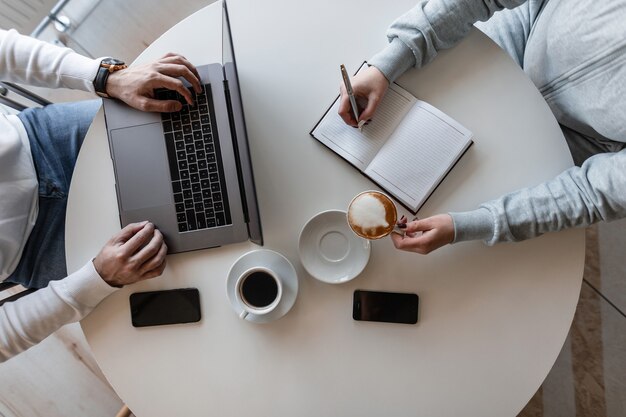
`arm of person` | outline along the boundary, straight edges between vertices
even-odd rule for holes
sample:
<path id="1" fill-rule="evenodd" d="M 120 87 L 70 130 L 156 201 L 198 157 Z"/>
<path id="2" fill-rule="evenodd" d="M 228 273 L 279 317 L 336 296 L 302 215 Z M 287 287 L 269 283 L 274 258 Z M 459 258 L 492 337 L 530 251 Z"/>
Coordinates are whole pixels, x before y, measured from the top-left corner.
<path id="1" fill-rule="evenodd" d="M 103 58 L 95 59 L 87 58 L 67 48 L 60 47 L 26 36 L 21 35 L 15 30 L 0 30 L 0 80 L 53 88 L 67 88 L 95 92 L 93 82 Z M 179 110 L 182 106 L 177 100 L 156 100 L 153 96 L 154 89 L 165 88 L 177 91 L 191 104 L 193 100 L 191 93 L 184 85 L 180 78 L 186 79 L 197 92 L 201 91 L 199 76 L 194 66 L 181 55 L 170 53 L 155 62 L 114 72 L 109 75 L 106 86 L 107 93 L 112 97 L 117 98 L 140 110 L 165 112 Z"/>
<path id="2" fill-rule="evenodd" d="M 397 235 L 392 236 L 394 244 L 397 248 L 420 253 L 428 253 L 446 244 L 472 240 L 482 240 L 490 246 L 500 242 L 513 242 L 533 238 L 545 233 L 573 227 L 584 227 L 600 221 L 610 221 L 626 218 L 626 149 L 616 153 L 599 154 L 590 158 L 579 167 L 570 168 L 551 180 L 536 186 L 519 190 L 483 204 L 478 209 L 467 212 L 449 213 L 407 223 L 405 237 Z"/>
<path id="3" fill-rule="evenodd" d="M 451 48 L 467 35 L 475 22 L 488 20 L 495 12 L 505 8 L 512 9 L 528 0 L 420 0 L 417 5 L 393 22 L 387 32 L 389 44 L 369 60 L 370 67 L 356 75 L 351 81 L 353 90 L 361 109 L 360 119 L 366 121 L 371 119 L 389 84 L 395 80 L 410 68 L 420 68 L 434 59 L 438 51 Z M 348 125 L 357 126 L 356 122 L 351 114 L 349 102 L 345 89 L 341 86 L 341 97 L 339 114 Z"/>
<path id="4" fill-rule="evenodd" d="M 60 47 L 26 36 L 21 35 L 15 30 L 0 30 L 0 80 L 52 88 L 68 88 L 94 92 L 93 81 L 99 66 L 99 60 L 88 58 L 74 52 L 70 49 Z"/>
<path id="5" fill-rule="evenodd" d="M 93 261 L 90 261 L 78 271 L 59 281 L 53 281 L 46 287 L 12 302 L 7 303 L 0 307 L 0 363 L 35 345 L 66 324 L 80 320 L 92 311 L 102 300 L 122 286 L 161 275 L 165 267 L 167 247 L 163 241 L 163 236 L 151 223 L 144 222 L 128 225 L 110 239 Z"/>
<path id="6" fill-rule="evenodd" d="M 420 68 L 432 60 L 437 55 L 438 51 L 448 49 L 455 45 L 468 34 L 473 24 L 479 21 L 486 21 L 496 12 L 505 8 L 512 9 L 528 0 L 421 0 L 417 5 L 393 22 L 387 32 L 389 42 L 388 46 L 373 57 L 369 63 L 379 69 L 391 83 L 411 67 Z"/>
<path id="7" fill-rule="evenodd" d="M 12 302 L 7 303 L 0 307 L 0 363 L 35 345 L 64 325 L 81 319 L 106 297 L 118 289 L 109 285 L 98 275 L 91 260 L 86 265 L 74 273 L 59 281 L 51 281 L 47 287 Z"/>

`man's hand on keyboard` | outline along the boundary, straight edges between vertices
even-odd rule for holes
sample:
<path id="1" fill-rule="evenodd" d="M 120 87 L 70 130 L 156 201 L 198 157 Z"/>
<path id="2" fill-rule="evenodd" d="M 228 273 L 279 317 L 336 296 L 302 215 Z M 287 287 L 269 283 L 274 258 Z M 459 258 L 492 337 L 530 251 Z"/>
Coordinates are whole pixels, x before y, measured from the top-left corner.
<path id="1" fill-rule="evenodd" d="M 131 67 L 111 73 L 108 78 L 106 88 L 108 94 L 123 101 L 129 105 L 140 110 L 156 112 L 171 112 L 181 110 L 182 104 L 175 100 L 158 100 L 154 98 L 154 89 L 163 88 L 176 91 L 190 104 L 193 100 L 192 95 L 178 77 L 182 77 L 189 82 L 197 93 L 201 92 L 200 78 L 196 69 L 187 59 L 180 55 L 170 53 L 153 63 Z"/>

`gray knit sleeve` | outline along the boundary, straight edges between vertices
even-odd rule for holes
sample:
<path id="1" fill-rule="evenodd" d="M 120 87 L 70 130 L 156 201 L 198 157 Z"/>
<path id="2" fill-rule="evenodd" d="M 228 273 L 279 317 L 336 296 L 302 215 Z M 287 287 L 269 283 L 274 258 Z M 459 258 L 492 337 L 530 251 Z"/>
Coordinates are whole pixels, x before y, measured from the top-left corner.
<path id="1" fill-rule="evenodd" d="M 486 21 L 497 11 L 505 8 L 512 9 L 527 1 L 525 0 L 420 0 L 417 5 L 393 22 L 387 32 L 389 45 L 369 60 L 369 64 L 379 68 L 391 83 L 408 69 L 412 67 L 420 68 L 434 58 L 439 50 L 447 49 L 452 47 L 468 34 L 473 24 L 478 21 Z"/>
<path id="2" fill-rule="evenodd" d="M 451 213 L 455 228 L 455 242 L 467 240 L 481 239 L 490 245 L 505 241 L 519 241 L 535 237 L 544 233 L 574 227 L 584 227 L 600 221 L 611 221 L 626 217 L 626 150 L 616 153 L 608 153 L 596 155 L 590 158 L 580 167 L 570 168 L 551 180 L 536 186 L 519 190 L 484 204 L 477 210 L 471 212 Z"/>

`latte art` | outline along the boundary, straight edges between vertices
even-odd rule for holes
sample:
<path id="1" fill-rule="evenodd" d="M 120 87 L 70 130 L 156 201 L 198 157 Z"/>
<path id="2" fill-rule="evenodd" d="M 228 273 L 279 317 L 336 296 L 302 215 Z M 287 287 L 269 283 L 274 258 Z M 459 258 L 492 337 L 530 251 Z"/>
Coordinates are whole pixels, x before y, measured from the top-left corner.
<path id="1" fill-rule="evenodd" d="M 369 239 L 377 239 L 388 235 L 393 229 L 397 220 L 397 214 L 395 206 L 389 197 L 382 193 L 375 191 L 367 191 L 356 196 L 352 201 L 348 209 L 348 222 L 353 231 L 360 236 Z"/>
<path id="2" fill-rule="evenodd" d="M 389 226 L 386 217 L 385 205 L 377 198 L 369 194 L 364 194 L 353 202 L 350 213 L 353 224 L 363 229 L 369 229 L 381 227 L 386 228 Z"/>

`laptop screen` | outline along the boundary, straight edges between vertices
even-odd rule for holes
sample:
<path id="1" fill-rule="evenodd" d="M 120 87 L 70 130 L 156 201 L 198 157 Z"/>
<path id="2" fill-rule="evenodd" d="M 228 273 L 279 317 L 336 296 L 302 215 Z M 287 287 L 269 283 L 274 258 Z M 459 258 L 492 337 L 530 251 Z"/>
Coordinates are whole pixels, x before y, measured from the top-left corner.
<path id="1" fill-rule="evenodd" d="M 222 16 L 223 20 L 222 25 L 222 64 L 224 67 L 228 63 L 234 65 L 234 55 L 229 21 L 226 3 L 224 0 L 223 5 Z"/>
<path id="2" fill-rule="evenodd" d="M 236 66 L 232 39 L 226 1 L 223 1 L 223 11 L 222 15 L 223 19 L 222 26 L 222 63 L 224 74 L 224 79 L 228 84 L 231 94 L 231 99 L 238 102 L 233 104 L 235 107 L 242 108 L 241 97 L 239 87 L 239 83 Z M 238 118 L 235 123 L 244 122 L 243 116 L 243 112 L 237 112 L 234 116 Z"/>
<path id="3" fill-rule="evenodd" d="M 248 224 L 250 240 L 262 246 L 263 242 L 259 213 L 257 205 L 256 193 L 248 145 L 248 139 L 236 65 L 227 7 L 224 0 L 222 15 L 222 65 L 227 94 L 231 110 L 231 131 L 235 142 L 235 147 L 240 173 L 240 188 L 244 205 L 244 216 Z"/>
<path id="4" fill-rule="evenodd" d="M 222 15 L 223 20 L 222 25 L 222 64 L 225 82 L 230 96 L 232 112 L 232 121 L 234 129 L 233 133 L 239 143 L 247 143 L 247 134 L 245 126 L 245 119 L 243 111 L 243 106 L 240 92 L 237 68 L 236 66 L 232 38 L 226 1 L 222 2 L 223 6 Z"/>

